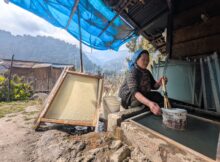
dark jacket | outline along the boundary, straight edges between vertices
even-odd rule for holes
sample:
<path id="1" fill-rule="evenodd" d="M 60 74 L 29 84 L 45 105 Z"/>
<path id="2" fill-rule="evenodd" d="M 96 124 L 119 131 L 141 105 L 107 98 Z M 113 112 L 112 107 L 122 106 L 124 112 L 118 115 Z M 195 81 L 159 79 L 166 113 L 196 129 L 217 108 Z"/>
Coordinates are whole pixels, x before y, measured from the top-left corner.
<path id="1" fill-rule="evenodd" d="M 134 96 L 135 93 L 138 92 L 142 93 L 144 96 L 148 95 L 146 94 L 152 90 L 150 89 L 154 89 L 154 84 L 156 83 L 152 75 L 149 70 L 145 69 L 142 69 L 136 65 L 128 72 L 128 73 L 119 91 L 119 96 L 121 99 L 121 103 L 124 108 L 128 108 L 133 100 L 135 99 Z"/>

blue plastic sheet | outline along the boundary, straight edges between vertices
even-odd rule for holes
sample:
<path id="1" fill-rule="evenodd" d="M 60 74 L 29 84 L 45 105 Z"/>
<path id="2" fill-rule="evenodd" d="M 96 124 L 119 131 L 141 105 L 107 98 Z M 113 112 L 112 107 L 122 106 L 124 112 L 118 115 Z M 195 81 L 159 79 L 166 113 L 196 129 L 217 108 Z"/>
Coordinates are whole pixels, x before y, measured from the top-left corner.
<path id="1" fill-rule="evenodd" d="M 109 8 L 104 4 L 102 0 L 80 0 L 74 13 L 71 20 L 71 14 L 73 10 L 74 6 L 76 6 L 77 2 L 76 0 L 9 0 L 14 4 L 23 8 L 35 14 L 49 22 L 55 26 L 65 29 L 73 36 L 79 40 L 80 40 L 79 25 L 78 15 L 79 15 L 81 31 L 82 42 L 87 45 L 91 47 L 96 49 L 103 50 L 112 49 L 117 51 L 120 46 L 126 42 L 131 38 L 136 36 L 133 29 L 119 16 L 108 26 L 109 22 L 116 16 L 116 13 Z M 109 27 L 105 30 L 104 30 L 107 26 Z"/>

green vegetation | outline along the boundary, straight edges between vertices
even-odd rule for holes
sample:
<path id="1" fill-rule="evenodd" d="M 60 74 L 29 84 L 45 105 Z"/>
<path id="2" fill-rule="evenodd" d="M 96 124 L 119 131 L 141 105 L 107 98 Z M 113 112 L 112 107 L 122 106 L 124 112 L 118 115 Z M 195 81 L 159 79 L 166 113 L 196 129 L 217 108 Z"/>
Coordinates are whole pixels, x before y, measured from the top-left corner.
<path id="1" fill-rule="evenodd" d="M 10 83 L 10 100 L 14 101 L 21 100 L 25 100 L 29 99 L 29 97 L 33 94 L 33 90 L 31 84 L 32 83 L 25 83 L 23 78 L 21 77 L 16 76 L 18 75 L 13 75 L 11 80 Z M 9 82 L 7 78 L 1 75 L 0 76 L 0 101 L 6 101 L 9 93 L 8 86 L 8 82 Z"/>
<path id="2" fill-rule="evenodd" d="M 129 41 L 126 45 L 126 46 L 129 50 L 129 52 L 133 53 L 139 49 L 144 49 L 148 51 L 150 55 L 151 64 L 154 60 L 156 63 L 160 60 L 164 60 L 165 58 L 165 56 L 161 54 L 159 54 L 155 57 L 154 55 L 156 51 L 156 49 L 154 47 L 148 40 L 141 36 L 139 36 L 139 37 L 131 39 L 131 41 Z M 125 59 L 128 61 L 131 59 L 129 58 Z"/>
<path id="3" fill-rule="evenodd" d="M 34 105 L 39 104 L 38 101 L 32 100 L 28 101 L 21 101 L 5 102 L 0 102 L 0 118 L 1 118 L 8 114 L 20 112 L 24 111 L 24 110 L 26 107 Z"/>
<path id="4" fill-rule="evenodd" d="M 139 36 L 139 37 L 131 39 L 131 41 L 129 41 L 126 45 L 126 46 L 129 50 L 129 51 L 133 53 L 134 52 L 138 50 L 139 49 L 143 49 L 148 50 L 149 53 L 154 53 L 156 49 L 155 49 L 151 43 L 143 37 L 141 36 Z"/>

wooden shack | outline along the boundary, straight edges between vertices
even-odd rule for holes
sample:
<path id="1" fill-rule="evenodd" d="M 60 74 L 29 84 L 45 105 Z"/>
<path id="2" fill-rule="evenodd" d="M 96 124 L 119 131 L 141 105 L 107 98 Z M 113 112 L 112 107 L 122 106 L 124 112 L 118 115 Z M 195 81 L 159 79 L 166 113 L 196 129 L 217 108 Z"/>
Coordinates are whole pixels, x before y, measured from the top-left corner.
<path id="1" fill-rule="evenodd" d="M 62 64 L 58 64 L 46 63 L 42 62 L 28 61 L 14 60 L 13 63 L 11 70 L 12 70 L 12 75 L 17 75 L 21 77 L 24 77 L 24 80 L 27 82 L 32 83 L 34 91 L 35 92 L 43 92 L 47 93 L 50 92 L 60 75 L 64 67 L 69 67 L 72 69 L 74 69 L 73 65 Z M 4 67 L 7 69 L 9 69 L 11 64 L 11 60 L 4 59 L 2 65 Z"/>

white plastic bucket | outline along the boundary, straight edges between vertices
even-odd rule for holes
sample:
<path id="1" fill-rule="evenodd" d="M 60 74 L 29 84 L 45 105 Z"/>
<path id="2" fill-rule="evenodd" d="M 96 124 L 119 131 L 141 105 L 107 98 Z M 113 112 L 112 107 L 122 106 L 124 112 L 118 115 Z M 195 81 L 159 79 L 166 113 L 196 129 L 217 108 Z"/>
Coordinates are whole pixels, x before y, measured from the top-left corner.
<path id="1" fill-rule="evenodd" d="M 108 120 L 106 119 L 108 119 L 108 114 L 118 112 L 120 111 L 120 107 L 121 101 L 120 103 L 120 98 L 119 98 L 115 96 L 107 96 L 103 97 L 103 113 L 104 119 Z"/>
<path id="2" fill-rule="evenodd" d="M 168 109 L 162 108 L 162 111 L 163 123 L 166 127 L 178 130 L 184 130 L 186 128 L 187 120 L 187 111 L 183 109 L 176 108 Z"/>

